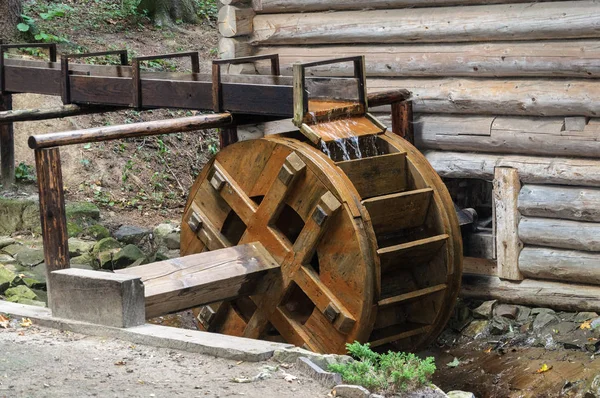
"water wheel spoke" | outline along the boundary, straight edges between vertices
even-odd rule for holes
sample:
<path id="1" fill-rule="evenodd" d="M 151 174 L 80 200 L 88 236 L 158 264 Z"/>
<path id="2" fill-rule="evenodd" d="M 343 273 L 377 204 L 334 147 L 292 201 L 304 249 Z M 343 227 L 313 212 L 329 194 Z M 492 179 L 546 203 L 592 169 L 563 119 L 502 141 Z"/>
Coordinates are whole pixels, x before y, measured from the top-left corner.
<path id="1" fill-rule="evenodd" d="M 277 307 L 273 312 L 271 318 L 271 323 L 278 331 L 287 342 L 303 348 L 317 352 L 328 352 L 311 339 L 310 334 L 305 331 L 303 327 L 295 321 L 291 319 L 287 316 L 282 308 Z"/>
<path id="2" fill-rule="evenodd" d="M 220 249 L 231 246 L 231 244 L 219 231 L 210 220 L 200 209 L 196 204 L 192 203 L 192 211 L 193 217 L 197 220 L 195 233 L 200 241 L 211 251 Z"/>
<path id="3" fill-rule="evenodd" d="M 257 206 L 237 183 L 216 160 L 214 163 L 214 173 L 210 181 L 211 184 L 215 190 L 219 193 L 222 198 L 241 219 L 246 225 L 249 225 L 254 217 L 257 210 Z"/>
<path id="4" fill-rule="evenodd" d="M 446 289 L 446 284 L 440 284 L 433 286 L 429 287 L 398 295 L 380 300 L 377 304 L 382 308 L 388 306 L 395 305 L 400 303 L 412 301 L 438 292 Z"/>
<path id="5" fill-rule="evenodd" d="M 294 275 L 293 279 L 315 305 L 316 307 L 339 332 L 346 334 L 355 326 L 356 320 L 352 315 L 330 290 L 323 283 L 314 271 L 306 267 L 302 266 Z"/>

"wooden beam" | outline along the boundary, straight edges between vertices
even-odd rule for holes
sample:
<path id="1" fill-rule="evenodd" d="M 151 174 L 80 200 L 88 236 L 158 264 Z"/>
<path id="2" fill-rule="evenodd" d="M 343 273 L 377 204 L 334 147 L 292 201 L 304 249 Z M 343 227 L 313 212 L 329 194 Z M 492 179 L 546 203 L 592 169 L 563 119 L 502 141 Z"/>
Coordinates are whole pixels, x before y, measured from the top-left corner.
<path id="1" fill-rule="evenodd" d="M 427 44 L 387 44 L 286 46 L 262 46 L 255 49 L 255 55 L 278 53 L 283 66 L 281 72 L 285 75 L 292 75 L 291 65 L 297 62 L 304 63 L 334 57 L 346 57 L 364 54 L 366 62 L 366 72 L 369 77 L 471 77 L 475 78 L 486 77 L 494 78 L 503 77 L 562 77 L 595 78 L 600 77 L 600 65 L 597 61 L 600 57 L 600 40 L 595 39 L 489 42 L 483 42 Z M 310 70 L 313 76 L 352 76 L 352 68 L 346 63 L 318 67 Z M 224 42 L 222 47 L 231 53 L 235 50 L 249 52 L 249 43 L 240 38 L 232 42 Z M 258 66 L 259 72 L 266 73 L 266 68 Z"/>
<path id="2" fill-rule="evenodd" d="M 110 112 L 119 110 L 121 108 L 107 107 L 88 107 L 69 104 L 61 107 L 18 110 L 9 110 L 0 112 L 0 124 L 7 124 L 15 122 L 33 121 L 60 118 L 88 114 Z"/>
<path id="3" fill-rule="evenodd" d="M 504 281 L 497 277 L 478 275 L 463 275 L 461 297 L 484 299 L 496 299 L 508 303 L 541 307 L 547 307 L 559 310 L 570 311 L 600 311 L 600 287 L 596 286 L 580 284 L 573 284 L 527 279 L 518 282 L 510 281 Z"/>
<path id="4" fill-rule="evenodd" d="M 251 41 L 254 45 L 289 45 L 353 43 L 459 42 L 582 38 L 597 37 L 597 30 L 600 25 L 600 3 L 593 0 L 585 1 L 561 1 L 541 3 L 507 4 L 455 7 L 372 10 L 358 12 L 350 11 L 310 13 L 257 15 L 254 19 Z"/>
<path id="5" fill-rule="evenodd" d="M 268 284 L 264 282 L 272 277 L 277 277 L 281 271 L 278 265 L 261 243 L 257 242 L 183 257 L 115 271 L 117 273 L 141 278 L 145 288 L 145 297 L 146 317 L 150 318 L 220 301 L 231 300 L 240 297 L 263 293 Z"/>
<path id="6" fill-rule="evenodd" d="M 519 240 L 518 231 L 519 215 L 517 203 L 521 186 L 518 172 L 515 168 L 501 167 L 497 167 L 495 171 L 493 192 L 496 222 L 496 247 L 498 271 L 498 276 L 503 279 L 516 280 L 524 279 L 519 270 L 519 255 L 523 247 L 523 243 Z"/>
<path id="7" fill-rule="evenodd" d="M 14 145 L 14 136 L 13 123 L 7 124 L 0 124 L 0 183 L 7 186 L 15 182 L 15 168 Z M 12 108 L 12 97 L 11 93 L 6 95 L 0 95 L 0 111 L 10 111 Z M 4 56 L 1 53 L 0 56 Z"/>
<path id="8" fill-rule="evenodd" d="M 520 220 L 518 229 L 519 237 L 523 243 L 530 245 L 557 248 L 578 250 L 600 252 L 600 223 L 584 222 L 557 219 L 524 217 Z"/>
<path id="9" fill-rule="evenodd" d="M 523 216 L 553 218 L 578 221 L 600 222 L 600 189 L 577 187 L 538 185 L 529 184 L 524 186 L 519 195 L 519 210 Z M 587 173 L 593 173 L 593 169 L 589 168 Z"/>
<path id="10" fill-rule="evenodd" d="M 40 218 L 42 231 L 44 254 L 44 260 L 47 270 L 48 296 L 51 301 L 52 283 L 51 272 L 70 267 L 69 259 L 68 238 L 64 196 L 60 153 L 59 148 L 35 149 L 35 156 L 39 195 Z"/>
<path id="11" fill-rule="evenodd" d="M 219 10 L 218 17 L 218 26 L 220 34 L 224 37 L 233 37 L 247 35 L 253 32 L 253 24 L 254 10 L 250 7 L 238 7 L 230 5 L 225 5 Z"/>
<path id="12" fill-rule="evenodd" d="M 529 278 L 542 279 L 600 285 L 600 273 L 598 270 L 598 264 L 600 264 L 600 253 L 596 253 L 584 251 L 566 250 L 550 248 L 532 247 L 525 247 L 520 255 L 519 264 L 522 274 Z"/>
<path id="13" fill-rule="evenodd" d="M 232 116 L 228 113 L 220 113 L 222 114 L 202 115 L 169 120 L 163 120 L 95 128 L 34 136 L 30 136 L 28 142 L 30 148 L 34 149 L 92 142 L 98 142 L 111 140 L 145 136 L 149 136 L 181 132 L 226 126 L 232 122 Z"/>
<path id="14" fill-rule="evenodd" d="M 410 143 L 414 145 L 415 143 L 414 122 L 413 117 L 413 106 L 411 101 L 407 101 L 405 102 L 399 102 L 391 104 L 391 116 L 392 132 L 402 137 Z"/>
<path id="15" fill-rule="evenodd" d="M 518 170 L 521 181 L 525 183 L 538 184 L 549 184 L 600 187 L 600 161 L 589 159 L 573 159 L 554 157 L 544 157 L 472 153 L 428 150 L 423 153 L 440 176 L 447 178 L 471 178 L 487 180 L 494 179 L 494 167 L 512 167 Z"/>

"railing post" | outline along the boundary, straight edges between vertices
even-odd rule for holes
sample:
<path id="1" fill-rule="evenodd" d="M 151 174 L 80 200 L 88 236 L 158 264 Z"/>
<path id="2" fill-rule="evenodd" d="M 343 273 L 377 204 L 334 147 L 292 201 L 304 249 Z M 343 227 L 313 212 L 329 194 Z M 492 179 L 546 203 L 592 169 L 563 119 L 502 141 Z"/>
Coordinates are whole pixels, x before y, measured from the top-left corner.
<path id="1" fill-rule="evenodd" d="M 64 196 L 60 152 L 58 147 L 35 149 L 35 157 L 37 173 L 39 194 L 40 217 L 42 230 L 45 263 L 47 268 L 48 300 L 51 301 L 51 275 L 52 271 L 69 268 L 68 238 Z"/>
<path id="2" fill-rule="evenodd" d="M 14 138 L 13 123 L 0 124 L 0 168 L 1 172 L 0 181 L 5 186 L 15 182 L 15 169 L 14 146 Z M 0 94 L 0 111 L 8 111 L 12 110 L 12 94 Z"/>
<path id="3" fill-rule="evenodd" d="M 392 132 L 399 135 L 409 142 L 414 145 L 414 137 L 413 114 L 412 101 L 405 101 L 401 102 L 395 102 L 391 104 L 392 124 Z"/>

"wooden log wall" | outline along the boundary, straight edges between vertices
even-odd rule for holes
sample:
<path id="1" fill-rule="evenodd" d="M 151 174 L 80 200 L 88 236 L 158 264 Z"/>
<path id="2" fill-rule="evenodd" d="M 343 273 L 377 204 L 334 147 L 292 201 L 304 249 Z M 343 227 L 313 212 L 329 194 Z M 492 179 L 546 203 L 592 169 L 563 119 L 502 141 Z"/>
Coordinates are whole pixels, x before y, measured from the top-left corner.
<path id="1" fill-rule="evenodd" d="M 545 303 L 565 308 L 582 308 L 582 301 L 565 282 L 582 283 L 576 287 L 586 292 L 587 308 L 600 310 L 600 287 L 591 287 L 600 283 L 600 164 L 600 0 L 542 1 L 511 0 L 375 0 L 368 2 L 353 0 L 222 0 L 223 26 L 218 52 L 222 58 L 279 53 L 283 75 L 292 75 L 292 63 L 365 54 L 369 91 L 374 92 L 396 88 L 411 90 L 415 119 L 415 143 L 442 177 L 494 181 L 495 206 L 495 230 L 497 263 L 479 259 L 465 260 L 469 272 L 485 276 L 487 287 L 482 289 L 477 278 L 465 279 L 465 294 L 476 297 L 500 297 L 513 291 L 517 302 L 541 305 Z M 241 139 L 260 136 L 291 127 L 285 122 L 240 128 Z M 317 76 L 352 76 L 352 64 L 346 63 L 308 69 L 307 74 Z M 239 67 L 229 73 L 269 73 L 267 64 Z M 370 109 L 391 126 L 390 107 Z M 547 292 L 536 297 L 538 285 Z M 511 285 L 503 280 L 517 281 L 523 278 L 527 280 Z"/>

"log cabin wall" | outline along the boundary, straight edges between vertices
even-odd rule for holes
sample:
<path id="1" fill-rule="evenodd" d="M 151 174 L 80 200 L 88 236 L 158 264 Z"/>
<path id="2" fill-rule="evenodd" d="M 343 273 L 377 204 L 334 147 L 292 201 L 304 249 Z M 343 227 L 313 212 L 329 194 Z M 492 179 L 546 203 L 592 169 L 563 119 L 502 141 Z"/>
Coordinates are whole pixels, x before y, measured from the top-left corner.
<path id="1" fill-rule="evenodd" d="M 533 305 L 552 305 L 560 309 L 600 309 L 600 0 L 561 1 L 485 0 L 335 0 L 221 0 L 219 54 L 223 58 L 274 53 L 280 54 L 283 74 L 290 75 L 292 63 L 365 54 L 369 92 L 405 87 L 412 92 L 415 115 L 415 143 L 444 179 L 484 180 L 490 183 L 493 219 L 491 238 L 471 240 L 487 246 L 476 252 L 480 258 L 466 258 L 464 271 L 478 276 L 464 279 L 464 293 L 474 297 L 495 297 L 514 302 Z M 312 75 L 351 76 L 351 63 L 310 69 Z M 231 66 L 230 73 L 268 73 L 268 64 Z M 242 130 L 240 134 L 255 138 L 268 126 Z M 374 113 L 389 122 L 389 108 L 374 109 Z"/>

